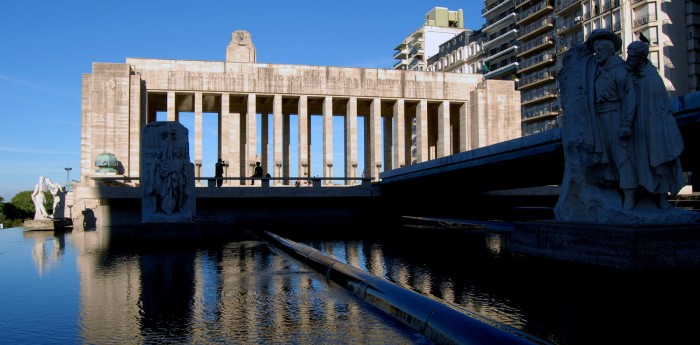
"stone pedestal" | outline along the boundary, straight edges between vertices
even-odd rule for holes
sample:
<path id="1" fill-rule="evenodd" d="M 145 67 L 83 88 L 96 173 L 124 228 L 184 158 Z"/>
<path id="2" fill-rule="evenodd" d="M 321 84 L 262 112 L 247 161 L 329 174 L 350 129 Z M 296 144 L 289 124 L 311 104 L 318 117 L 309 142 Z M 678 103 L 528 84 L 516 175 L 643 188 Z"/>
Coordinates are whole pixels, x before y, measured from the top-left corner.
<path id="1" fill-rule="evenodd" d="M 41 220 L 28 220 L 23 223 L 23 227 L 25 231 L 49 230 L 50 231 L 60 230 L 64 229 L 65 225 L 64 221 L 61 219 L 45 219 Z"/>
<path id="2" fill-rule="evenodd" d="M 511 252 L 526 255 L 629 270 L 637 270 L 700 267 L 700 224 L 644 225 L 614 225 L 560 222 L 554 221 L 526 222 L 516 223 L 509 245 Z"/>

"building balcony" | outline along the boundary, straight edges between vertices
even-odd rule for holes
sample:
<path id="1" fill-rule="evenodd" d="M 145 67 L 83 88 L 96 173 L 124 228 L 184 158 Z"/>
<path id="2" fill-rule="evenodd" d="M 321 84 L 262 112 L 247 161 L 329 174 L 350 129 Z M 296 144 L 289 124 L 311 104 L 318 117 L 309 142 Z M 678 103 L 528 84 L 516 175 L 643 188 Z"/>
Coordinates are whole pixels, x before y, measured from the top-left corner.
<path id="1" fill-rule="evenodd" d="M 489 61 L 491 61 L 500 57 L 507 56 L 508 54 L 512 54 L 516 52 L 519 46 L 515 45 L 489 56 L 483 59 L 484 64 L 485 63 Z"/>
<path id="2" fill-rule="evenodd" d="M 581 9 L 582 5 L 580 0 L 562 0 L 558 1 L 555 9 L 556 16 L 563 16 Z"/>
<path id="3" fill-rule="evenodd" d="M 550 17 L 535 23 L 533 23 L 525 27 L 521 27 L 518 33 L 518 40 L 523 41 L 530 39 L 545 32 L 550 31 L 554 28 L 554 19 Z"/>
<path id="4" fill-rule="evenodd" d="M 513 29 L 513 30 L 508 31 L 502 35 L 499 36 L 483 44 L 482 49 L 488 51 L 490 48 L 498 46 L 510 40 L 515 38 L 517 34 L 517 29 Z"/>
<path id="5" fill-rule="evenodd" d="M 516 17 L 516 25 L 523 25 L 540 18 L 544 15 L 553 11 L 553 6 L 549 5 L 547 1 L 545 0 L 531 7 L 525 11 L 520 13 Z"/>
<path id="6" fill-rule="evenodd" d="M 406 69 L 407 64 L 407 60 L 403 59 L 394 64 L 393 69 L 398 69 L 402 70 Z"/>
<path id="7" fill-rule="evenodd" d="M 520 48 L 520 52 L 518 53 L 517 57 L 521 58 L 525 56 L 530 55 L 545 49 L 552 47 L 554 44 L 554 40 L 547 36 L 542 37 L 537 39 L 529 42 Z"/>
<path id="8" fill-rule="evenodd" d="M 636 15 L 634 20 L 633 23 L 633 28 L 637 28 L 656 21 L 658 19 L 657 18 L 656 14 L 646 14 L 642 15 Z"/>
<path id="9" fill-rule="evenodd" d="M 582 28 L 582 16 L 578 16 L 573 19 L 575 20 L 566 23 L 556 29 L 556 34 L 559 35 L 566 35 Z"/>
<path id="10" fill-rule="evenodd" d="M 527 73 L 550 65 L 555 62 L 555 56 L 548 54 L 544 54 L 541 56 L 529 59 L 521 63 L 519 70 L 520 73 Z"/>
<path id="11" fill-rule="evenodd" d="M 483 9 L 482 10 L 482 17 L 487 18 L 491 15 L 512 5 L 512 1 L 503 1 L 498 4 L 489 8 L 487 6 Z"/>
<path id="12" fill-rule="evenodd" d="M 392 57 L 395 59 L 405 59 L 407 56 L 407 50 L 405 49 L 403 49 L 399 51 Z"/>
<path id="13" fill-rule="evenodd" d="M 481 31 L 487 34 L 491 32 L 495 32 L 514 23 L 515 21 L 516 13 L 512 13 L 489 25 L 485 26 Z"/>
<path id="14" fill-rule="evenodd" d="M 525 89 L 540 86 L 550 82 L 554 82 L 556 74 L 554 70 L 547 70 L 525 78 L 518 81 L 518 89 Z"/>
<path id="15" fill-rule="evenodd" d="M 525 97 L 521 99 L 521 106 L 525 107 L 534 105 L 540 103 L 558 98 L 558 91 L 554 89 L 546 90 L 531 97 Z"/>
<path id="16" fill-rule="evenodd" d="M 397 45 L 394 49 L 395 50 L 401 50 L 405 49 L 407 45 L 405 41 L 403 41 Z"/>
<path id="17" fill-rule="evenodd" d="M 483 77 L 486 79 L 497 77 L 506 73 L 515 70 L 516 72 L 519 64 L 518 62 L 513 62 L 513 63 L 490 72 L 484 74 Z"/>

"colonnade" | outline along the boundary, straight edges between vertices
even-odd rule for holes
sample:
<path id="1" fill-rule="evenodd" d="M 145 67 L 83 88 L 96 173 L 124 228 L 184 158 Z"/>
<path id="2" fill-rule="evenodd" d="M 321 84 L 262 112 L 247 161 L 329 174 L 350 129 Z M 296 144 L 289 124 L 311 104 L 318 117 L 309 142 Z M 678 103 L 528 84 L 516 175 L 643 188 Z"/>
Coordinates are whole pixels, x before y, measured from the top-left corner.
<path id="1" fill-rule="evenodd" d="M 369 177 L 378 180 L 380 172 L 469 150 L 467 102 L 459 101 L 415 99 L 360 98 L 352 96 L 339 97 L 329 96 L 240 93 L 185 92 L 171 91 L 162 92 L 148 91 L 148 103 L 147 122 L 156 120 L 156 112 L 167 110 L 167 121 L 179 121 L 179 112 L 194 112 L 194 160 L 196 177 L 202 177 L 201 167 L 203 154 L 202 143 L 203 123 L 202 118 L 204 113 L 218 113 L 218 156 L 228 163 L 226 177 L 243 177 L 251 175 L 256 161 L 261 161 L 264 169 L 275 177 L 290 177 L 290 167 L 296 163 L 300 177 L 303 173 L 311 176 L 312 151 L 311 146 L 311 129 L 311 116 L 320 115 L 322 119 L 322 166 L 323 177 Z M 333 116 L 344 116 L 344 129 L 343 148 L 344 176 L 333 176 L 333 166 L 339 158 L 334 156 Z M 297 116 L 297 161 L 292 163 L 290 152 L 291 135 L 290 116 Z M 358 117 L 364 117 L 363 141 L 363 162 L 358 161 Z M 272 146 L 272 167 L 268 166 L 270 142 Z M 256 152 L 259 139 L 261 144 L 262 152 Z M 268 133 L 272 125 L 272 138 Z M 272 124 L 267 118 L 272 114 Z M 360 166 L 364 166 L 363 172 L 358 170 Z M 259 124 L 257 114 L 262 116 Z M 167 105 L 163 110 L 158 106 Z M 259 127 L 261 135 L 258 139 Z"/>

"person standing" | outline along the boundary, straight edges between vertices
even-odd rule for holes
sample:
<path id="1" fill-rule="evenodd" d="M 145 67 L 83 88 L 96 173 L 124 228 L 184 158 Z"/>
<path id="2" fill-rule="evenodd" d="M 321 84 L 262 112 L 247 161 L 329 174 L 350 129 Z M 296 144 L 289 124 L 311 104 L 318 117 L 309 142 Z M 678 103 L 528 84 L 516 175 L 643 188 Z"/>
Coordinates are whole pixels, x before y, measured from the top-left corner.
<path id="1" fill-rule="evenodd" d="M 668 201 L 668 195 L 676 195 L 685 184 L 680 161 L 680 156 L 684 148 L 683 140 L 676 121 L 672 114 L 671 102 L 666 87 L 655 66 L 648 60 L 649 46 L 645 41 L 634 41 L 627 46 L 627 61 L 633 77 L 637 106 L 636 119 L 632 136 L 635 150 L 636 172 L 639 186 L 651 195 L 658 207 L 664 209 L 673 207 Z"/>
<path id="2" fill-rule="evenodd" d="M 215 169 L 216 185 L 217 187 L 221 187 L 223 182 L 222 176 L 223 178 L 224 163 L 221 158 L 219 158 L 215 165 Z"/>
<path id="3" fill-rule="evenodd" d="M 599 129 L 594 128 L 592 132 L 599 132 L 602 147 L 596 154 L 600 155 L 598 176 L 603 184 L 615 184 L 623 191 L 622 208 L 631 210 L 635 205 L 635 193 L 637 186 L 637 180 L 630 139 L 632 135 L 632 128 L 635 119 L 636 103 L 633 80 L 627 69 L 625 61 L 615 53 L 621 49 L 622 41 L 615 33 L 606 29 L 596 29 L 590 34 L 586 44 L 589 50 L 593 52 L 596 64 L 593 70 L 588 72 L 588 76 L 593 85 L 593 110 Z"/>

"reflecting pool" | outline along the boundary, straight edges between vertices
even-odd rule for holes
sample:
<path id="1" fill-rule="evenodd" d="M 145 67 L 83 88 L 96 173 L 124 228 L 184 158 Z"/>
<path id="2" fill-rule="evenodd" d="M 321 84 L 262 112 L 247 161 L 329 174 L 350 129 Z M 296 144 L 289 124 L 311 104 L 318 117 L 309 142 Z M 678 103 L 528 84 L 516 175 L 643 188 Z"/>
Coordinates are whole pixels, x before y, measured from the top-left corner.
<path id="1" fill-rule="evenodd" d="M 646 272 L 630 272 L 512 256 L 507 250 L 507 234 L 451 234 L 439 229 L 418 232 L 411 229 L 396 229 L 391 236 L 373 239 L 344 236 L 298 236 L 287 234 L 290 239 L 306 244 L 351 265 L 385 278 L 399 285 L 461 307 L 493 320 L 503 323 L 555 344 L 678 344 L 697 343 L 698 313 L 700 309 L 700 283 L 697 279 L 700 269 L 669 270 Z"/>
<path id="2" fill-rule="evenodd" d="M 100 231 L 59 233 L 40 231 L 25 232 L 19 227 L 0 231 L 0 343 L 12 344 L 211 344 L 432 344 L 426 337 L 407 328 L 351 295 L 344 290 L 252 234 L 206 244 L 169 246 L 141 246 L 130 248 L 111 248 Z"/>

